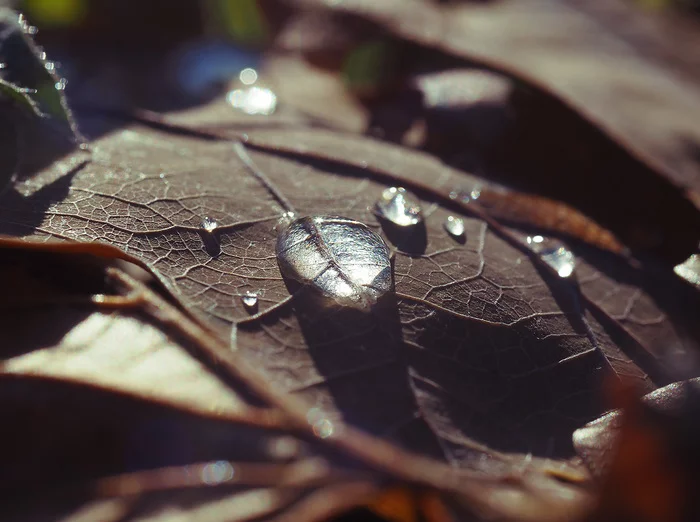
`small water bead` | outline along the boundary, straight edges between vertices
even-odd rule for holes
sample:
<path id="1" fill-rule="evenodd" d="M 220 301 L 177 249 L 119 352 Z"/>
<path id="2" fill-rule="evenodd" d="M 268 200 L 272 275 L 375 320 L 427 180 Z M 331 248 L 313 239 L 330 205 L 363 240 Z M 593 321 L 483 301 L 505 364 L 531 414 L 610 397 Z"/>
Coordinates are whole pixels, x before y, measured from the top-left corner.
<path id="1" fill-rule="evenodd" d="M 201 222 L 201 228 L 208 233 L 213 233 L 218 227 L 218 222 L 214 219 L 206 215 Z"/>
<path id="2" fill-rule="evenodd" d="M 367 311 L 393 287 L 389 250 L 381 237 L 363 223 L 347 218 L 332 216 L 299 217 L 283 227 L 279 234 L 276 246 L 277 259 L 282 275 L 299 283 L 310 286 L 339 305 Z"/>
<path id="3" fill-rule="evenodd" d="M 528 236 L 526 240 L 527 245 L 535 252 L 539 254 L 543 261 L 555 270 L 560 277 L 567 278 L 571 276 L 575 270 L 576 262 L 574 254 L 564 246 L 560 245 L 553 245 L 551 240 L 549 240 L 540 235 Z"/>
<path id="4" fill-rule="evenodd" d="M 682 263 L 674 267 L 674 271 L 676 274 L 692 284 L 700 287 L 700 255 L 696 254 L 693 254 Z"/>
<path id="5" fill-rule="evenodd" d="M 235 108 L 249 115 L 270 115 L 275 112 L 277 105 L 277 97 L 270 89 L 254 86 L 238 89 L 229 92 L 227 96 L 227 101 Z"/>
<path id="6" fill-rule="evenodd" d="M 470 189 L 456 189 L 450 192 L 449 197 L 453 200 L 457 200 L 464 203 L 467 203 L 478 200 L 481 195 L 481 186 L 478 185 Z"/>
<path id="7" fill-rule="evenodd" d="M 527 244 L 530 246 L 533 251 L 539 252 L 542 247 L 541 246 L 544 242 L 544 237 L 540 235 L 533 236 L 528 236 L 526 239 Z"/>
<path id="8" fill-rule="evenodd" d="M 257 313 L 258 309 L 259 301 L 258 294 L 251 292 L 246 292 L 241 298 L 244 307 L 248 313 L 253 314 Z"/>
<path id="9" fill-rule="evenodd" d="M 233 479 L 235 471 L 232 465 L 226 461 L 217 461 L 208 464 L 202 469 L 201 476 L 203 482 L 208 485 L 215 486 L 229 481 Z"/>
<path id="10" fill-rule="evenodd" d="M 380 198 L 375 205 L 375 212 L 381 217 L 401 227 L 408 227 L 420 224 L 423 220 L 422 210 L 417 200 L 413 195 L 401 187 L 391 187 L 383 191 Z"/>
<path id="11" fill-rule="evenodd" d="M 335 430 L 333 423 L 325 415 L 319 408 L 311 408 L 307 414 L 307 420 L 312 427 L 314 434 L 320 438 L 326 438 L 331 436 Z"/>
<path id="12" fill-rule="evenodd" d="M 463 239 L 465 236 L 465 227 L 464 220 L 460 218 L 451 215 L 446 218 L 444 223 L 444 227 L 447 232 L 453 237 L 457 239 Z"/>

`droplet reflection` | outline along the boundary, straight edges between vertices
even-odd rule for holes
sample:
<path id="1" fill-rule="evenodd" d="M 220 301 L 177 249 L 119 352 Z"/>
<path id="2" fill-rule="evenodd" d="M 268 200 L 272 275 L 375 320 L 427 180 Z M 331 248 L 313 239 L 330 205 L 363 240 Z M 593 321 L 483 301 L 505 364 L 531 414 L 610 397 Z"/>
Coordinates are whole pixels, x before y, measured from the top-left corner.
<path id="1" fill-rule="evenodd" d="M 246 85 L 251 85 L 257 81 L 258 77 L 257 71 L 252 68 L 244 68 L 239 75 L 239 78 L 242 83 Z"/>
<path id="2" fill-rule="evenodd" d="M 276 247 L 278 263 L 283 275 L 301 284 L 313 286 L 317 291 L 341 305 L 367 311 L 392 288 L 392 275 L 388 249 L 382 238 L 362 223 L 347 218 L 331 216 L 301 217 L 291 222 L 281 230 Z"/>
<path id="3" fill-rule="evenodd" d="M 408 227 L 417 225 L 423 221 L 422 210 L 415 197 L 401 187 L 392 187 L 384 190 L 381 195 L 375 206 L 375 212 L 381 217 L 401 227 Z"/>
<path id="4" fill-rule="evenodd" d="M 213 233 L 218 227 L 218 222 L 214 219 L 208 216 L 204 217 L 201 223 L 201 228 L 208 233 Z"/>
<path id="5" fill-rule="evenodd" d="M 696 254 L 693 254 L 684 262 L 674 267 L 674 272 L 679 276 L 694 285 L 700 286 L 700 255 Z"/>
<path id="6" fill-rule="evenodd" d="M 201 475 L 202 481 L 208 485 L 217 485 L 231 480 L 234 476 L 234 468 L 228 461 L 218 461 L 207 464 L 203 469 Z"/>
<path id="7" fill-rule="evenodd" d="M 451 199 L 459 201 L 463 203 L 469 203 L 478 200 L 481 195 L 481 186 L 478 185 L 470 189 L 456 189 L 450 192 L 449 197 Z"/>
<path id="8" fill-rule="evenodd" d="M 444 227 L 447 232 L 454 238 L 458 240 L 464 239 L 465 235 L 465 227 L 464 220 L 460 218 L 451 215 L 446 218 L 444 223 Z"/>
<path id="9" fill-rule="evenodd" d="M 270 115 L 275 112 L 277 105 L 277 97 L 270 89 L 254 86 L 238 89 L 229 92 L 227 96 L 227 101 L 235 108 L 249 115 Z"/>
<path id="10" fill-rule="evenodd" d="M 576 262 L 574 254 L 564 246 L 547 239 L 540 235 L 527 236 L 526 242 L 530 249 L 539 254 L 542 260 L 555 270 L 560 277 L 567 278 L 571 276 L 575 270 Z"/>
<path id="11" fill-rule="evenodd" d="M 311 426 L 315 435 L 320 438 L 328 438 L 334 433 L 334 425 L 324 414 L 319 408 L 311 408 L 307 414 L 307 420 Z"/>
<path id="12" fill-rule="evenodd" d="M 245 292 L 247 293 L 240 298 L 242 302 L 244 307 L 249 314 L 253 314 L 257 313 L 258 309 L 258 294 L 251 292 Z"/>

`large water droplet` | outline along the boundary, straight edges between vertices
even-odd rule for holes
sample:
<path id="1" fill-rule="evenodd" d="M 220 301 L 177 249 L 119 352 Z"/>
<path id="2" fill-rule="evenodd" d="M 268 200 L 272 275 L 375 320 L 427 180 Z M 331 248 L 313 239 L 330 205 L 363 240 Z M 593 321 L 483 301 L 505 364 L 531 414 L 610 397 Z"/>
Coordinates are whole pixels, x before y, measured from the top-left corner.
<path id="1" fill-rule="evenodd" d="M 392 187 L 384 190 L 380 198 L 375 205 L 375 211 L 381 217 L 401 227 L 408 227 L 418 225 L 423 221 L 422 210 L 416 199 L 402 187 Z"/>
<path id="2" fill-rule="evenodd" d="M 238 89 L 229 92 L 227 96 L 227 100 L 233 107 L 251 115 L 271 115 L 276 110 L 277 104 L 277 97 L 270 89 L 254 86 Z"/>
<path id="3" fill-rule="evenodd" d="M 201 227 L 205 232 L 209 233 L 213 233 L 218 227 L 218 222 L 214 219 L 206 215 L 201 222 Z"/>
<path id="4" fill-rule="evenodd" d="M 555 241 L 550 240 L 540 235 L 526 237 L 526 242 L 530 249 L 539 254 L 543 261 L 555 270 L 560 277 L 565 278 L 569 277 L 573 274 L 576 264 L 575 257 L 573 253 L 564 246 Z"/>
<path id="5" fill-rule="evenodd" d="M 367 311 L 392 288 L 392 278 L 389 250 L 381 237 L 362 223 L 347 218 L 330 216 L 315 216 L 296 219 L 283 228 L 278 237 L 276 248 L 278 263 L 284 276 L 300 284 L 313 286 L 317 291 L 341 305 Z"/>
<path id="6" fill-rule="evenodd" d="M 444 227 L 447 232 L 453 237 L 458 240 L 463 240 L 465 237 L 465 227 L 464 220 L 460 218 L 451 215 L 446 218 L 444 223 Z"/>
<path id="7" fill-rule="evenodd" d="M 251 292 L 247 292 L 240 298 L 247 312 L 251 314 L 257 313 L 258 309 L 258 294 Z"/>

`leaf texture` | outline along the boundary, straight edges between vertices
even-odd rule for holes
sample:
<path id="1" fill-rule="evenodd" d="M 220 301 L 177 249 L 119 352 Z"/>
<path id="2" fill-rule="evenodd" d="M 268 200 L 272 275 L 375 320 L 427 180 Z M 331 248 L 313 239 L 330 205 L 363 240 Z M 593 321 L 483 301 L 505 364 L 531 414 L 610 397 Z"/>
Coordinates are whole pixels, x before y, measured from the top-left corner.
<path id="1" fill-rule="evenodd" d="M 27 237 L 107 241 L 149 265 L 194 310 L 213 321 L 224 335 L 233 339 L 232 345 L 281 390 L 296 392 L 332 417 L 402 441 L 406 446 L 470 467 L 480 454 L 490 454 L 483 442 L 496 449 L 553 456 L 568 456 L 568 432 L 598 411 L 596 391 L 603 376 L 619 365 L 644 381 L 646 375 L 603 333 L 594 336 L 571 287 L 540 272 L 524 252 L 505 241 L 482 221 L 465 215 L 467 242 L 461 246 L 442 229 L 446 213 L 437 197 L 423 202 L 433 210 L 426 222 L 426 242 L 413 252 L 397 251 L 394 265 L 397 299 L 384 319 L 305 314 L 303 303 L 290 298 L 274 256 L 278 222 L 284 211 L 238 159 L 230 141 L 207 141 L 159 132 L 136 126 L 95 142 L 91 164 L 53 183 L 71 182 L 63 198 L 48 197 L 60 163 L 33 178 L 32 183 L 49 182 L 29 196 L 4 203 L 4 232 Z M 369 172 L 358 183 L 356 170 L 252 151 L 250 156 L 301 214 L 313 215 L 340 214 L 381 230 L 370 209 L 384 186 Z M 426 176 L 429 167 L 441 178 L 450 172 L 429 158 L 362 139 L 341 140 L 338 155 L 372 159 L 372 169 L 387 168 L 383 177 L 399 184 Z M 333 139 L 323 133 L 262 131 L 250 134 L 252 141 L 288 140 L 298 149 L 312 150 L 320 139 L 326 151 Z M 204 214 L 218 220 L 214 253 L 204 239 L 200 223 Z M 247 290 L 259 294 L 261 314 L 251 318 L 240 300 Z M 34 222 L 37 208 L 47 208 Z"/>

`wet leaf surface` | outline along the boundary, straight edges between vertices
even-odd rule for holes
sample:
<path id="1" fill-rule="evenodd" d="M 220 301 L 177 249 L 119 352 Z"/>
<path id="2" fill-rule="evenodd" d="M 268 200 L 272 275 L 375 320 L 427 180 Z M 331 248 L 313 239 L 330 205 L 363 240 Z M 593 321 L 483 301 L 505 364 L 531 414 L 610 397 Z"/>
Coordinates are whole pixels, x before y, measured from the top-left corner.
<path id="1" fill-rule="evenodd" d="M 0 489 L 19 494 L 11 515 L 22 521 L 46 518 L 124 520 L 219 519 L 322 520 L 348 509 L 388 516 L 383 504 L 397 481 L 415 493 L 413 510 L 436 519 L 568 520 L 590 504 L 590 476 L 573 451 L 582 447 L 573 432 L 605 411 L 603 383 L 622 381 L 644 391 L 697 375 L 700 300 L 693 261 L 671 268 L 697 250 L 700 221 L 691 197 L 670 181 L 695 187 L 677 136 L 693 133 L 691 80 L 670 80 L 688 60 L 668 61 L 677 69 L 661 72 L 656 53 L 642 60 L 622 44 L 630 35 L 601 38 L 600 11 L 564 2 L 548 12 L 555 30 L 544 40 L 523 24 L 551 3 L 373 3 L 347 1 L 335 6 L 353 19 L 326 54 L 318 50 L 333 34 L 299 43 L 300 28 L 292 26 L 277 47 L 306 46 L 304 58 L 277 52 L 225 85 L 228 92 L 199 107 L 162 114 L 87 98 L 78 111 L 81 130 L 92 138 L 90 150 L 46 149 L 24 162 L 14 183 L 0 198 L 0 258 L 4 339 L 0 377 L 0 403 L 17 450 L 0 479 Z M 377 67 L 408 49 L 437 59 L 430 70 L 400 69 L 400 82 L 376 81 Z M 654 78 L 633 84 L 612 71 L 624 62 L 634 78 Z M 610 453 L 614 441 L 591 436 L 590 448 Z M 491 63 L 500 74 L 464 69 L 474 61 Z M 631 87 L 656 111 L 642 117 Z M 55 495 L 44 506 L 29 506 L 35 492 Z M 611 97 L 591 78 L 596 75 L 615 87 Z M 583 459 L 596 475 L 603 468 L 586 454 Z M 589 58 L 597 48 L 607 54 L 601 64 Z M 631 150 L 640 146 L 665 167 Z M 555 63 L 573 63 L 552 77 Z M 324 10 L 318 19 L 338 22 Z"/>
<path id="2" fill-rule="evenodd" d="M 211 320 L 226 338 L 281 391 L 297 393 L 338 422 L 341 418 L 368 431 L 397 439 L 410 448 L 470 467 L 486 451 L 481 442 L 497 449 L 550 456 L 569 456 L 569 432 L 598 411 L 596 391 L 603 376 L 619 370 L 646 379 L 645 374 L 603 331 L 595 334 L 572 284 L 545 273 L 520 250 L 479 219 L 465 215 L 466 244 L 456 244 L 441 225 L 448 215 L 440 206 L 450 202 L 433 196 L 423 202 L 433 208 L 426 220 L 427 241 L 418 252 L 397 251 L 394 266 L 396 301 L 381 316 L 347 317 L 346 311 L 322 312 L 291 298 L 279 270 L 275 251 L 280 219 L 285 211 L 239 160 L 230 141 L 203 141 L 135 126 L 93 143 L 92 161 L 73 175 L 67 192 L 60 199 L 47 196 L 60 163 L 32 178 L 33 183 L 49 182 L 32 194 L 5 203 L 4 232 L 28 237 L 107 241 L 149 264 L 194 311 Z M 425 165 L 440 173 L 442 166 L 426 157 L 363 139 L 335 139 L 327 133 L 256 131 L 249 133 L 251 142 L 279 140 L 310 152 L 321 140 L 326 151 L 338 149 L 337 157 L 369 158 L 366 174 L 347 166 L 318 163 L 302 154 L 293 159 L 251 149 L 251 158 L 301 214 L 311 215 L 341 214 L 381 231 L 371 209 L 385 186 L 370 173 L 376 164 L 386 165 L 385 177 L 405 182 L 426 176 Z M 213 257 L 199 225 L 206 214 L 219 223 L 212 237 L 219 249 Z M 249 290 L 258 294 L 260 313 L 251 319 L 240 298 Z M 630 302 L 611 298 L 623 308 Z M 47 208 L 44 214 L 36 217 L 36 208 Z"/>

